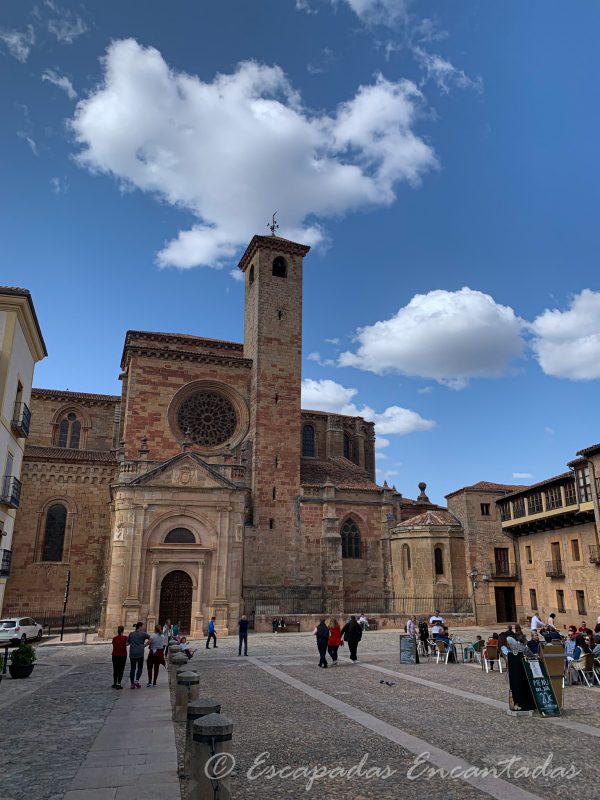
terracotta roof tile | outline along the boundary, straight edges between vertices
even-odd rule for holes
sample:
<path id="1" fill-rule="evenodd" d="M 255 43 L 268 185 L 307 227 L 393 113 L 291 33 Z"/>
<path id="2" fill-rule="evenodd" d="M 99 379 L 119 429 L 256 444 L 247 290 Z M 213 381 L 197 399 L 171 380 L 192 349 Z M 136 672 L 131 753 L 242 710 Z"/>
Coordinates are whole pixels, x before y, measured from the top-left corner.
<path id="1" fill-rule="evenodd" d="M 78 392 L 74 392 L 67 390 L 59 390 L 40 388 L 32 388 L 32 397 L 63 397 L 69 399 L 75 399 L 95 401 L 118 402 L 121 400 L 121 396 Z"/>
<path id="2" fill-rule="evenodd" d="M 568 471 L 551 477 L 539 482 L 530 485 L 508 494 L 504 496 L 509 498 L 538 488 L 547 485 L 567 479 L 574 480 L 574 472 Z"/>
<path id="3" fill-rule="evenodd" d="M 243 343 L 236 342 L 225 340 L 188 334 L 135 330 L 127 330 L 126 338 L 130 335 L 135 336 L 139 336 L 143 338 L 150 338 L 158 340 L 167 340 L 171 341 L 182 340 L 199 343 L 200 344 L 204 342 L 214 345 L 224 345 L 238 349 L 243 351 Z"/>
<path id="4" fill-rule="evenodd" d="M 330 481 L 338 488 L 345 488 L 362 489 L 382 491 L 381 487 L 376 484 L 365 471 L 345 458 L 335 458 L 326 460 L 314 459 L 302 459 L 301 464 L 301 485 L 306 486 L 322 486 Z"/>
<path id="5" fill-rule="evenodd" d="M 471 490 L 474 491 L 501 491 L 507 493 L 522 490 L 528 488 L 527 485 L 521 485 L 523 484 L 515 485 L 503 484 L 485 481 L 481 481 L 471 485 L 465 486 L 444 496 L 447 498 L 459 493 L 459 492 Z"/>
<path id="6" fill-rule="evenodd" d="M 36 446 L 38 445 L 26 445 L 25 450 L 25 458 L 32 460 L 49 460 L 72 461 L 90 461 L 117 464 L 116 458 L 114 453 L 110 451 L 80 450 L 67 448 Z"/>
<path id="7" fill-rule="evenodd" d="M 584 456 L 589 454 L 599 449 L 600 449 L 600 443 L 596 443 L 598 444 L 591 445 L 581 449 L 581 450 L 577 451 L 577 455 L 582 455 Z"/>
<path id="8" fill-rule="evenodd" d="M 461 527 L 460 521 L 450 512 L 444 509 L 439 509 L 435 510 L 430 510 L 404 521 L 395 526 L 397 528 L 406 528 L 428 526 L 456 526 Z"/>

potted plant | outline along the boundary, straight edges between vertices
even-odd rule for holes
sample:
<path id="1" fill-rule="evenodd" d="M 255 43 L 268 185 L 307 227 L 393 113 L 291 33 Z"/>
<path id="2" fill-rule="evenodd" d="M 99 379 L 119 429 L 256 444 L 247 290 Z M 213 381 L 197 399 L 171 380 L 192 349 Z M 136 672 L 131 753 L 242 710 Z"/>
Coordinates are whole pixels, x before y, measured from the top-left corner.
<path id="1" fill-rule="evenodd" d="M 10 662 L 8 666 L 9 672 L 12 678 L 17 679 L 29 677 L 33 671 L 36 658 L 36 653 L 32 646 L 22 642 L 15 650 L 13 650 L 9 657 Z"/>

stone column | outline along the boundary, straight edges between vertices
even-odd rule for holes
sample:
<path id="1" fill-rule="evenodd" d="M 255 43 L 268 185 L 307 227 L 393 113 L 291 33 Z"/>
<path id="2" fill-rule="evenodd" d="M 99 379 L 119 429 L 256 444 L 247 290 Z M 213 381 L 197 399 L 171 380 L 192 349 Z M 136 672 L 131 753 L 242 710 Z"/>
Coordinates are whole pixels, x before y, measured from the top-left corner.
<path id="1" fill-rule="evenodd" d="M 153 561 L 152 564 L 150 589 L 149 610 L 147 621 L 147 630 L 153 630 L 153 629 L 157 622 L 158 613 L 156 607 L 157 577 L 157 571 L 158 563 Z"/>
<path id="2" fill-rule="evenodd" d="M 216 629 L 217 637 L 228 637 L 228 607 L 227 580 L 229 549 L 229 530 L 231 518 L 231 507 L 219 507 L 218 542 L 216 573 L 216 596 L 212 604 L 213 612 L 216 617 Z"/>
<path id="3" fill-rule="evenodd" d="M 231 743 L 233 731 L 233 722 L 220 714 L 212 713 L 192 722 L 192 746 L 190 763 L 191 767 L 191 777 L 188 796 L 190 800 L 204 800 L 218 796 L 214 789 L 218 789 L 219 800 L 231 800 L 230 776 L 219 778 L 211 770 L 211 766 L 217 768 L 219 764 L 214 757 L 220 754 L 231 754 Z"/>
<path id="4" fill-rule="evenodd" d="M 343 456 L 343 427 L 342 418 L 332 415 L 327 417 L 326 444 L 326 458 L 335 458 Z"/>
<path id="5" fill-rule="evenodd" d="M 196 602 L 196 610 L 193 617 L 193 622 L 191 634 L 192 638 L 203 638 L 204 632 L 204 619 L 202 607 L 202 601 L 204 577 L 204 571 L 205 561 L 203 557 L 202 559 L 198 561 L 197 593 Z"/>

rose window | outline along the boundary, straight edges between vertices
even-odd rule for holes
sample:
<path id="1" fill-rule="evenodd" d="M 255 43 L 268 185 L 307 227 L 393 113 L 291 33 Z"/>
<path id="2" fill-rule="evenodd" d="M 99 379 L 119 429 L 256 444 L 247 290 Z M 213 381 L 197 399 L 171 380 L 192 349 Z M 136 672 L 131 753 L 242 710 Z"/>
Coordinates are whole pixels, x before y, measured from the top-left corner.
<path id="1" fill-rule="evenodd" d="M 234 408 L 230 401 L 223 395 L 211 392 L 197 392 L 186 399 L 180 407 L 177 416 L 177 423 L 184 436 L 196 444 L 210 447 L 219 445 L 230 439 L 236 430 L 237 420 Z"/>

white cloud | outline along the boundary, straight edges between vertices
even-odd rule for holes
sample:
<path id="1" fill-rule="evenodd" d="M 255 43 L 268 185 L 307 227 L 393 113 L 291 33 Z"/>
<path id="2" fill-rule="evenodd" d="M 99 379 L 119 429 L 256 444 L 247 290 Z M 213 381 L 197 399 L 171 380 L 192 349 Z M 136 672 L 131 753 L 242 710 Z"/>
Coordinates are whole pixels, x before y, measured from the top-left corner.
<path id="1" fill-rule="evenodd" d="M 433 387 L 429 386 L 425 386 L 418 389 L 417 392 L 418 394 L 427 395 L 432 393 L 433 391 Z"/>
<path id="2" fill-rule="evenodd" d="M 307 359 L 317 363 L 321 366 L 335 366 L 335 361 L 332 359 L 322 359 L 322 358 L 319 352 L 312 352 L 307 355 Z"/>
<path id="3" fill-rule="evenodd" d="M 511 308 L 497 304 L 491 296 L 466 287 L 456 292 L 436 290 L 424 295 L 417 295 L 392 318 L 358 329 L 356 338 L 359 344 L 356 352 L 343 352 L 339 359 L 340 366 L 352 366 L 379 374 L 393 372 L 433 379 L 454 389 L 464 388 L 471 377 L 498 377 L 505 373 L 512 359 L 520 355 L 524 345 L 521 333 L 523 324 Z"/>
<path id="4" fill-rule="evenodd" d="M 531 479 L 534 477 L 533 474 L 525 472 L 513 472 L 512 474 L 512 478 L 515 479 Z"/>
<path id="5" fill-rule="evenodd" d="M 354 97 L 339 106 L 333 115 L 312 113 L 302 102 L 279 67 L 243 62 L 233 74 L 218 75 L 208 84 L 197 77 L 172 71 L 155 48 L 143 48 L 133 39 L 112 42 L 103 61 L 104 81 L 88 98 L 79 102 L 71 124 L 76 139 L 82 148 L 77 160 L 92 171 L 114 175 L 126 185 L 159 195 L 171 204 L 192 212 L 198 220 L 191 230 L 182 231 L 158 253 L 159 265 L 187 268 L 199 265 L 215 266 L 233 257 L 255 232 L 262 232 L 275 206 L 280 214 L 282 236 L 316 244 L 325 238 L 320 221 L 365 207 L 392 204 L 398 183 L 418 184 L 423 173 L 438 165 L 432 148 L 413 131 L 423 98 L 416 86 L 408 81 L 390 82 L 379 75 L 373 84 L 359 87 Z"/>
<path id="6" fill-rule="evenodd" d="M 358 390 L 354 388 L 347 388 L 329 379 L 317 380 L 305 378 L 302 382 L 302 404 L 304 408 L 342 414 L 351 413 L 344 410 L 349 408 L 356 409 L 351 400 L 358 394 Z"/>
<path id="7" fill-rule="evenodd" d="M 388 447 L 390 444 L 390 440 L 382 437 L 377 437 L 375 442 L 375 446 L 376 450 L 382 449 Z M 381 455 L 383 458 L 383 454 L 378 454 Z"/>
<path id="8" fill-rule="evenodd" d="M 58 177 L 52 177 L 50 180 L 50 185 L 53 193 L 57 195 L 64 194 L 68 191 L 69 185 L 67 179 Z"/>
<path id="9" fill-rule="evenodd" d="M 326 338 L 324 341 L 329 344 L 336 346 L 340 345 L 340 339 L 336 337 L 337 338 Z"/>
<path id="10" fill-rule="evenodd" d="M 425 70 L 426 80 L 432 80 L 438 87 L 443 94 L 448 94 L 453 87 L 466 89 L 467 88 L 475 89 L 480 91 L 482 87 L 482 82 L 480 78 L 475 80 L 468 77 L 465 72 L 454 67 L 451 62 L 439 55 L 427 52 L 418 46 L 414 46 L 412 51 L 420 65 Z"/>
<path id="11" fill-rule="evenodd" d="M 377 434 L 394 434 L 403 435 L 417 431 L 424 431 L 432 429 L 436 423 L 432 420 L 425 419 L 416 412 L 397 406 L 391 406 L 379 413 L 367 405 L 358 407 L 353 401 L 358 392 L 356 388 L 348 388 L 328 379 L 321 380 L 305 379 L 302 383 L 302 403 L 305 408 L 353 416 L 360 416 L 369 421 L 374 421 Z"/>
<path id="12" fill-rule="evenodd" d="M 361 20 L 367 24 L 382 25 L 392 27 L 406 20 L 411 0 L 344 0 Z M 339 0 L 330 0 L 336 5 Z"/>
<path id="13" fill-rule="evenodd" d="M 48 81 L 62 90 L 68 95 L 69 99 L 73 100 L 77 98 L 77 94 L 69 78 L 51 69 L 47 69 L 42 75 L 42 81 Z"/>
<path id="14" fill-rule="evenodd" d="M 87 32 L 88 28 L 86 24 L 82 18 L 68 9 L 63 8 L 51 0 L 46 0 L 45 5 L 57 16 L 48 20 L 47 26 L 50 33 L 54 35 L 61 44 L 72 44 L 75 39 Z"/>
<path id="15" fill-rule="evenodd" d="M 230 270 L 230 275 L 234 281 L 242 283 L 244 282 L 244 274 L 239 268 L 235 268 L 235 269 Z"/>
<path id="16" fill-rule="evenodd" d="M 21 31 L 4 29 L 0 29 L 0 42 L 4 44 L 10 54 L 19 61 L 23 63 L 27 61 L 31 50 L 35 42 L 35 36 L 33 27 L 30 24 L 25 31 Z"/>
<path id="17" fill-rule="evenodd" d="M 555 429 L 549 426 L 546 426 L 543 431 L 549 435 L 553 435 L 555 433 Z"/>
<path id="18" fill-rule="evenodd" d="M 581 293 L 572 297 L 568 310 L 547 309 L 533 321 L 530 327 L 534 335 L 532 346 L 537 359 L 544 373 L 556 377 L 574 380 L 590 380 L 600 378 L 600 293 L 585 288 Z"/>
<path id="19" fill-rule="evenodd" d="M 37 157 L 39 156 L 39 152 L 37 144 L 33 138 L 23 131 L 18 131 L 17 136 L 22 139 L 27 143 L 31 150 L 33 154 Z"/>

